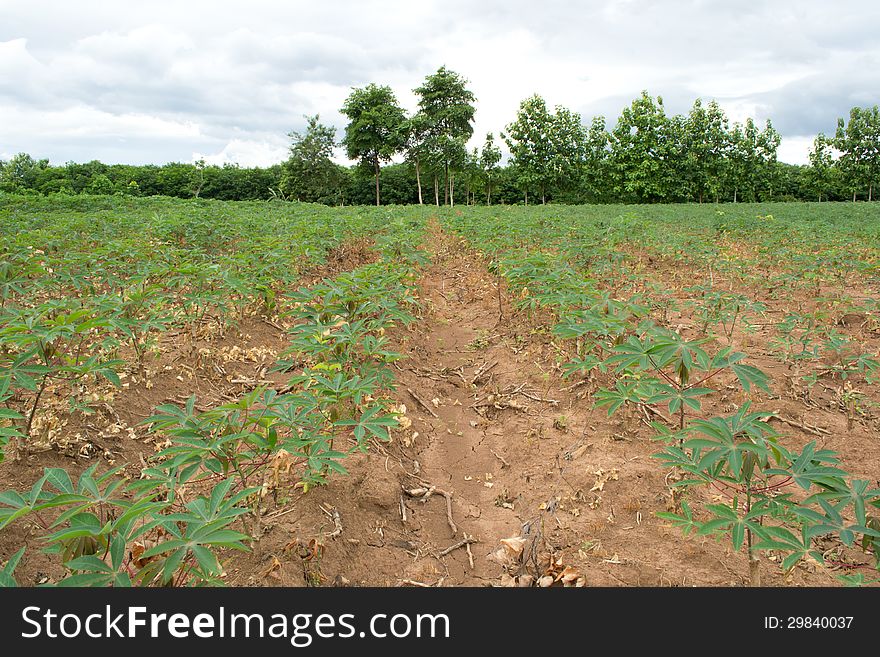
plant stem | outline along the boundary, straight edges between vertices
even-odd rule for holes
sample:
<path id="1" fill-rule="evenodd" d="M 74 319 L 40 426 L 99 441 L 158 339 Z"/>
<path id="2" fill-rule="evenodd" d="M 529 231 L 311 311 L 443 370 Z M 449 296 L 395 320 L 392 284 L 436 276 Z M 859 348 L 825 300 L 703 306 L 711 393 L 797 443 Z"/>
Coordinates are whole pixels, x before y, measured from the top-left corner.
<path id="1" fill-rule="evenodd" d="M 31 430 L 36 411 L 38 407 L 40 399 L 48 383 L 49 373 L 47 372 L 43 377 L 35 398 L 30 412 L 28 418 L 25 433 L 26 438 L 31 439 Z"/>
<path id="2" fill-rule="evenodd" d="M 760 587 L 761 585 L 759 562 L 753 550 L 753 540 L 752 531 L 747 524 L 746 530 L 749 567 L 750 587 Z M 750 484 L 746 494 L 746 515 L 750 514 L 751 506 L 751 502 L 752 490 Z"/>

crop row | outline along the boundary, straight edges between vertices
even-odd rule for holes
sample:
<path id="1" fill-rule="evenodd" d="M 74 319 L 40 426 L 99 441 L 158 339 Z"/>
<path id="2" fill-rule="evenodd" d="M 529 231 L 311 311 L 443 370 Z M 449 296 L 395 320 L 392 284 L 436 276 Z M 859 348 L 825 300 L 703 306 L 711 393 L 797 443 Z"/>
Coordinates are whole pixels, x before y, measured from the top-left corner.
<path id="1" fill-rule="evenodd" d="M 291 320 L 289 345 L 276 364 L 275 370 L 291 374 L 283 386 L 255 388 L 234 402 L 198 412 L 194 396 L 184 406 L 160 405 L 145 422 L 166 446 L 132 479 L 120 467 L 98 475 L 96 464 L 75 479 L 63 468 L 51 468 L 27 491 L 0 491 L 0 529 L 25 517 L 45 530 L 40 540 L 64 569 L 61 585 L 170 586 L 221 584 L 225 569 L 219 558 L 225 550 L 247 550 L 248 542 L 259 535 L 262 508 L 279 485 L 279 473 L 293 471 L 304 490 L 321 483 L 333 472 L 345 472 L 344 459 L 353 452 L 366 450 L 370 439 L 388 440 L 390 429 L 397 425 L 395 411 L 385 394 L 393 381 L 390 365 L 398 356 L 388 349 L 385 331 L 394 324 L 411 321 L 416 304 L 413 292 L 416 269 L 424 258 L 416 247 L 421 238 L 421 222 L 384 219 L 383 231 L 374 235 L 379 261 L 289 293 L 284 317 Z M 24 552 L 22 547 L 0 575 L 0 584 L 14 584 L 12 572 Z"/>
<path id="2" fill-rule="evenodd" d="M 687 533 L 728 537 L 735 551 L 743 550 L 748 554 L 752 582 L 759 585 L 758 552 L 775 551 L 786 571 L 804 559 L 824 560 L 817 540 L 833 535 L 846 545 L 860 544 L 880 560 L 880 490 L 844 471 L 837 455 L 812 443 L 797 451 L 786 445 L 769 423 L 774 413 L 753 408 L 761 405 L 761 392 L 771 393 L 769 377 L 731 344 L 732 327 L 737 315 L 761 310 L 740 300 L 736 310 L 705 317 L 704 332 L 711 324 L 723 327 L 726 346 L 712 333 L 690 338 L 652 319 L 651 312 L 658 310 L 650 295 L 637 293 L 627 296 L 606 266 L 605 255 L 575 250 L 572 239 L 563 247 L 554 237 L 565 231 L 575 235 L 581 227 L 564 221 L 518 224 L 515 237 L 498 229 L 505 220 L 449 215 L 444 222 L 487 256 L 490 270 L 506 280 L 509 294 L 521 309 L 543 308 L 554 315 L 553 332 L 568 357 L 562 366 L 567 376 L 584 375 L 600 384 L 593 396 L 595 407 L 607 407 L 609 415 L 628 407 L 641 407 L 658 419 L 650 424 L 662 449 L 654 456 L 670 473 L 677 512 L 658 514 Z M 705 417 L 703 401 L 723 387 L 739 386 L 744 400 L 733 413 Z M 865 356 L 854 365 L 844 363 L 838 375 L 876 375 L 877 362 Z M 719 504 L 696 491 L 700 488 L 723 493 Z M 853 583 L 869 582 L 859 573 L 846 580 Z M 606 253 L 621 253 L 617 246 Z"/>

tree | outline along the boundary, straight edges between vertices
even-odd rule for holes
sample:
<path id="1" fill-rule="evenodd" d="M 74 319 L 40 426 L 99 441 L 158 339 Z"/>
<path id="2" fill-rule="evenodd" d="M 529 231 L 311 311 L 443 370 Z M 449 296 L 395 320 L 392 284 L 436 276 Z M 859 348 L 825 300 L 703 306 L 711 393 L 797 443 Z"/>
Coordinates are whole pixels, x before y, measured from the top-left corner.
<path id="1" fill-rule="evenodd" d="M 114 191 L 114 187 L 112 182 L 106 174 L 97 174 L 92 180 L 89 186 L 86 190 L 88 194 L 99 195 L 111 195 Z"/>
<path id="2" fill-rule="evenodd" d="M 425 142 L 428 150 L 445 173 L 444 186 L 444 203 L 450 202 L 454 193 L 454 174 L 466 161 L 466 144 L 473 133 L 473 123 L 475 112 L 475 95 L 466 87 L 467 80 L 442 65 L 435 74 L 427 76 L 424 83 L 413 91 L 419 98 L 419 112 L 425 117 L 427 129 Z M 435 197 L 439 203 L 437 189 L 437 177 L 435 173 Z"/>
<path id="3" fill-rule="evenodd" d="M 38 177 L 48 166 L 48 159 L 36 160 L 30 155 L 26 153 L 19 153 L 14 156 L 0 168 L 0 191 L 19 192 L 35 188 Z"/>
<path id="4" fill-rule="evenodd" d="M 493 175 L 502 156 L 501 151 L 495 144 L 494 133 L 487 133 L 485 141 L 480 154 L 479 162 L 482 172 L 487 198 L 486 204 L 491 206 L 491 197 L 493 181 Z"/>
<path id="5" fill-rule="evenodd" d="M 685 172 L 693 194 L 697 196 L 698 201 L 702 203 L 705 196 L 713 196 L 718 202 L 724 180 L 724 173 L 730 144 L 728 120 L 724 112 L 714 100 L 710 101 L 707 107 L 703 106 L 701 100 L 697 98 L 686 120 L 684 143 Z"/>
<path id="6" fill-rule="evenodd" d="M 362 165 L 371 167 L 375 177 L 375 191 L 376 205 L 380 205 L 380 193 L 379 180 L 381 163 L 389 161 L 394 155 L 402 150 L 405 144 L 405 136 L 404 132 L 406 117 L 390 87 L 371 84 L 362 89 L 355 88 L 346 100 L 340 112 L 351 120 L 346 129 L 343 141 L 348 157 L 359 160 Z"/>
<path id="7" fill-rule="evenodd" d="M 838 119 L 837 130 L 833 145 L 840 153 L 839 165 L 855 201 L 859 190 L 866 190 L 868 202 L 872 200 L 874 185 L 880 181 L 880 108 L 876 105 L 871 108 L 861 108 L 855 107 L 851 109 L 848 123 L 842 118 Z"/>
<path id="8" fill-rule="evenodd" d="M 545 204 L 547 191 L 572 175 L 583 162 L 586 142 L 586 133 L 579 115 L 558 105 L 553 113 L 549 111 L 543 98 L 536 94 L 522 101 L 515 121 L 508 125 L 502 136 L 510 149 L 513 162 L 526 198 L 530 188 L 539 190 Z"/>
<path id="9" fill-rule="evenodd" d="M 609 198 L 609 190 L 611 183 L 609 161 L 611 136 L 606 129 L 606 124 L 604 116 L 597 116 L 592 119 L 586 138 L 584 165 L 581 171 L 580 186 L 588 201 L 595 202 Z"/>
<path id="10" fill-rule="evenodd" d="M 834 172 L 834 162 L 832 152 L 832 141 L 820 132 L 814 140 L 813 146 L 809 153 L 810 166 L 807 172 L 807 181 L 811 188 L 818 197 L 818 202 L 822 201 L 823 193 L 831 188 Z"/>
<path id="11" fill-rule="evenodd" d="M 421 180 L 421 172 L 423 163 L 430 157 L 429 139 L 430 133 L 430 125 L 425 113 L 419 112 L 406 121 L 404 125 L 406 160 L 414 165 L 416 176 L 416 182 L 418 194 L 418 204 L 423 205 L 423 198 Z"/>
<path id="12" fill-rule="evenodd" d="M 779 133 L 773 128 L 770 120 L 766 121 L 764 129 L 759 130 L 752 118 L 748 118 L 743 126 L 735 123 L 729 137 L 731 145 L 728 172 L 728 184 L 733 187 L 734 193 L 733 199 L 736 203 L 740 197 L 739 190 L 748 191 L 750 201 L 759 200 L 758 190 L 762 187 L 768 187 L 772 198 L 772 176 L 778 147 L 781 141 Z"/>
<path id="13" fill-rule="evenodd" d="M 194 168 L 192 178 L 192 192 L 194 198 L 199 198 L 200 195 L 205 183 L 205 178 L 206 162 L 202 157 L 193 164 Z"/>
<path id="14" fill-rule="evenodd" d="M 614 177 L 614 191 L 620 198 L 637 202 L 648 202 L 664 200 L 667 190 L 663 179 L 667 173 L 664 169 L 669 159 L 669 121 L 666 116 L 661 96 L 655 100 L 644 90 L 640 97 L 634 100 L 622 113 L 612 134 L 611 145 L 611 158 Z"/>
<path id="15" fill-rule="evenodd" d="M 465 197 L 467 206 L 472 203 L 476 204 L 476 191 L 481 188 L 483 181 L 483 174 L 479 149 L 475 147 L 467 155 L 462 172 L 465 183 Z"/>
<path id="16" fill-rule="evenodd" d="M 338 202 L 340 195 L 340 178 L 337 165 L 330 159 L 335 146 L 336 128 L 319 123 L 319 115 L 305 117 L 307 124 L 305 133 L 293 131 L 288 134 L 292 141 L 289 151 L 289 157 L 283 166 L 280 188 L 288 198 L 295 198 L 300 201 L 330 203 Z"/>

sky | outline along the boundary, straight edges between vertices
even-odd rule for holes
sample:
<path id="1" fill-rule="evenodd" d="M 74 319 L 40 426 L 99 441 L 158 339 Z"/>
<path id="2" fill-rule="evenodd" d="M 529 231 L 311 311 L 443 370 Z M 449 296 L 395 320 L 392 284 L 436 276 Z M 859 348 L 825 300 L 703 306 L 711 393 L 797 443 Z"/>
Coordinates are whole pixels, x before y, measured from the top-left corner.
<path id="1" fill-rule="evenodd" d="M 373 82 L 390 86 L 409 113 L 416 109 L 415 87 L 443 64 L 466 78 L 477 99 L 473 146 L 481 144 L 487 131 L 497 134 L 514 118 L 520 101 L 535 93 L 580 113 L 585 123 L 601 113 L 612 126 L 621 110 L 644 90 L 663 98 L 667 113 L 686 113 L 697 97 L 718 100 L 732 121 L 770 119 L 783 138 L 778 159 L 795 164 L 807 163 L 807 153 L 817 132 L 834 133 L 837 117 L 847 117 L 850 107 L 880 105 L 880 2 L 845 0 L 706 1 L 690 0 L 396 1 L 345 0 L 203 1 L 0 1 L 0 160 L 22 151 L 58 164 L 68 161 L 142 164 L 205 159 L 208 163 L 264 166 L 286 160 L 290 131 L 304 129 L 306 116 L 317 114 L 342 136 L 347 120 L 338 112 L 351 89 Z"/>

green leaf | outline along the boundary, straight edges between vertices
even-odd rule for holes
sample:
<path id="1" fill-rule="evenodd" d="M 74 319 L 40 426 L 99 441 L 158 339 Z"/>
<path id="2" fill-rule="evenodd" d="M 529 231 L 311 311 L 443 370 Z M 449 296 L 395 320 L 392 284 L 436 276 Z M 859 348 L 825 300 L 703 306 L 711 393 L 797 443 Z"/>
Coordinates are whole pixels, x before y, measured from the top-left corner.
<path id="1" fill-rule="evenodd" d="M 17 583 L 14 577 L 14 571 L 25 552 L 26 547 L 22 547 L 10 558 L 0 572 L 0 588 L 7 588 L 16 587 Z"/>
<path id="2" fill-rule="evenodd" d="M 737 377 L 745 391 L 750 391 L 752 386 L 754 385 L 768 393 L 772 393 L 769 387 L 769 377 L 759 369 L 753 366 L 740 364 L 735 364 L 730 367 Z"/>

